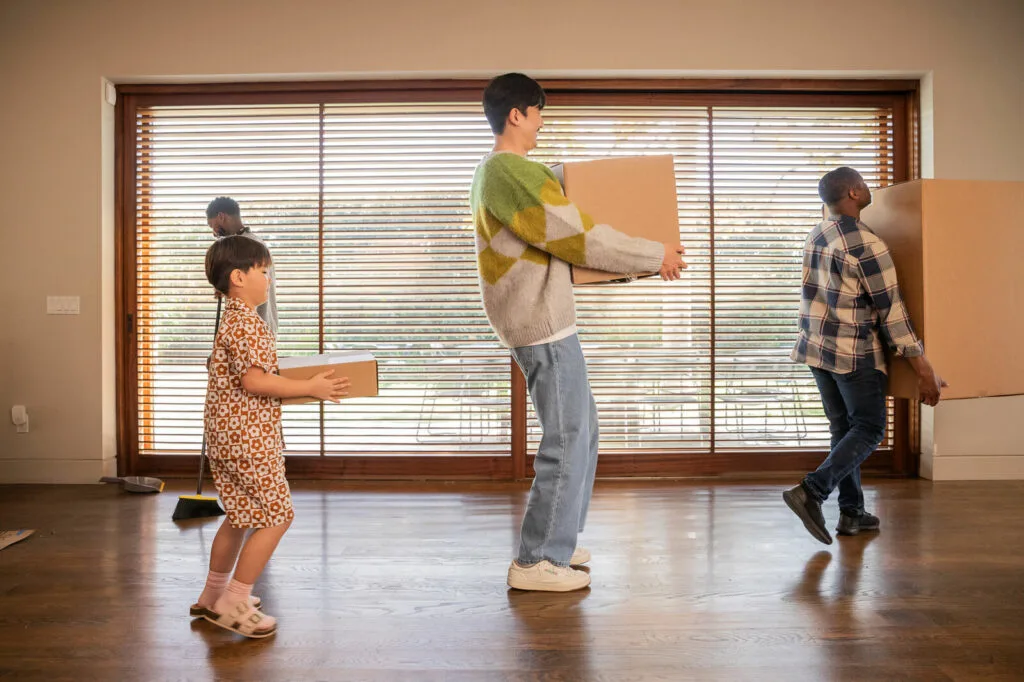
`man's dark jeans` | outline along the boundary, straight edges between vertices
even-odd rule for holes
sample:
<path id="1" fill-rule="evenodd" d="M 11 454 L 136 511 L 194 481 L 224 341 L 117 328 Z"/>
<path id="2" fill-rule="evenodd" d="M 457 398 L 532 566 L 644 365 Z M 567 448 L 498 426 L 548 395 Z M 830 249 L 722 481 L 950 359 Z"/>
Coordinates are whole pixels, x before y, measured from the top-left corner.
<path id="1" fill-rule="evenodd" d="M 842 513 L 857 517 L 865 511 L 859 467 L 884 439 L 887 419 L 886 404 L 887 374 L 875 369 L 862 369 L 846 374 L 839 374 L 816 368 L 811 368 L 820 392 L 825 412 L 830 424 L 831 440 L 831 452 L 817 470 L 807 475 L 803 483 L 820 502 L 824 502 L 835 488 L 839 487 L 839 506 Z"/>

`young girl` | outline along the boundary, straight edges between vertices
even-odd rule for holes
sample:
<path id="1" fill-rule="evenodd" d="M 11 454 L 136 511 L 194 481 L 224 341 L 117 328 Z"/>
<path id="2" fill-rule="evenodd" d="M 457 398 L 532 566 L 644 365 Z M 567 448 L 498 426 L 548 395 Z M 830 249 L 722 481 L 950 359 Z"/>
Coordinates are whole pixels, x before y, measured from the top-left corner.
<path id="1" fill-rule="evenodd" d="M 309 396 L 334 402 L 348 394 L 348 378 L 330 378 L 331 371 L 302 382 L 278 376 L 276 344 L 273 333 L 255 309 L 267 300 L 271 257 L 263 243 L 241 236 L 229 236 L 215 242 L 206 253 L 206 278 L 225 299 L 225 309 L 215 341 L 210 363 L 205 419 L 207 449 L 214 482 L 227 515 L 213 542 L 206 586 L 190 614 L 250 638 L 268 637 L 276 632 L 276 620 L 259 610 L 259 600 L 250 591 L 294 517 L 289 486 L 286 480 L 281 429 L 281 398 Z"/>

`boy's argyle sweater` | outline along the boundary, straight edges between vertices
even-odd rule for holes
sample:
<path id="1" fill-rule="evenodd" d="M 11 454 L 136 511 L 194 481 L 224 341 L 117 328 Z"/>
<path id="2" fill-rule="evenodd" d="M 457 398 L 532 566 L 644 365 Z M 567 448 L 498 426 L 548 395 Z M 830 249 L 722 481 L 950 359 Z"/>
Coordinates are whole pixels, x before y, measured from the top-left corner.
<path id="1" fill-rule="evenodd" d="M 553 172 L 546 166 L 513 153 L 493 153 L 482 161 L 475 173 L 470 200 L 476 236 L 478 263 L 484 306 L 489 321 L 502 342 L 509 347 L 529 346 L 575 325 L 575 309 L 569 264 L 618 273 L 658 272 L 664 259 L 664 245 L 650 240 L 630 237 L 606 225 L 596 223 L 567 199 Z"/>

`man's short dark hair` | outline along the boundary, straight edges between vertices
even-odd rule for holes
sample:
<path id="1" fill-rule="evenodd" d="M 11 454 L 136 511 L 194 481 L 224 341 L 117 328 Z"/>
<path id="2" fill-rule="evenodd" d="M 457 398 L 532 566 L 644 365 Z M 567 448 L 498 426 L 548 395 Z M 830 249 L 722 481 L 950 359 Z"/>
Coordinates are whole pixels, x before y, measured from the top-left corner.
<path id="1" fill-rule="evenodd" d="M 229 294 L 231 273 L 236 269 L 247 272 L 254 267 L 263 267 L 271 265 L 271 256 L 266 246 L 259 241 L 243 235 L 231 235 L 214 241 L 207 251 L 205 265 L 207 279 L 219 293 L 225 295 Z"/>
<path id="2" fill-rule="evenodd" d="M 240 208 L 238 202 L 229 197 L 217 197 L 209 203 L 206 209 L 206 214 L 208 219 L 214 219 L 219 213 L 224 213 L 231 216 L 240 216 Z"/>
<path id="3" fill-rule="evenodd" d="M 521 73 L 509 73 L 494 78 L 485 89 L 483 96 L 483 106 L 485 115 L 494 134 L 499 135 L 504 133 L 508 117 L 513 109 L 517 109 L 525 115 L 529 107 L 534 106 L 543 109 L 546 102 L 546 96 L 542 87 L 535 80 Z"/>
<path id="4" fill-rule="evenodd" d="M 857 171 L 849 167 L 840 167 L 825 174 L 820 180 L 818 186 L 818 195 L 826 205 L 831 206 L 837 203 L 847 196 L 850 190 L 855 188 L 864 179 Z"/>

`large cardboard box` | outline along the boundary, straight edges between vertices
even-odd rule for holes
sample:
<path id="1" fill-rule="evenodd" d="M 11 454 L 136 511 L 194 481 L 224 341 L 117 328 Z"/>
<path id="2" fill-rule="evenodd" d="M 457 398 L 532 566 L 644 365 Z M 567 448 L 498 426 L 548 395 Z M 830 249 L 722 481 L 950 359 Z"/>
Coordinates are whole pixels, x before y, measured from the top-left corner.
<path id="1" fill-rule="evenodd" d="M 886 241 L 895 262 L 901 290 L 914 326 L 925 345 L 925 351 L 939 375 L 950 384 L 943 392 L 943 399 L 951 399 L 1024 394 L 1024 361 L 1017 350 L 1024 335 L 1024 290 L 1021 277 L 1024 254 L 1024 216 L 1017 208 L 1024 204 L 1024 182 L 957 181 L 928 179 L 902 183 L 873 192 L 873 204 L 862 212 L 862 221 Z M 892 357 L 889 366 L 891 396 L 917 399 L 917 377 L 907 361 Z"/>
<path id="2" fill-rule="evenodd" d="M 561 182 L 567 197 L 598 224 L 607 224 L 624 233 L 664 243 L 678 243 L 680 237 L 675 175 L 673 157 L 669 155 L 660 155 L 562 163 L 551 167 Z M 625 281 L 658 273 L 611 273 L 572 266 L 572 280 L 574 284 L 583 284 L 614 281 Z"/>
<path id="3" fill-rule="evenodd" d="M 333 378 L 349 377 L 351 384 L 347 398 L 378 396 L 378 372 L 377 363 L 372 353 L 363 351 L 340 351 L 331 353 L 317 355 L 286 357 L 279 358 L 278 365 L 280 375 L 287 378 L 305 380 L 325 371 L 334 370 Z M 318 399 L 310 397 L 282 399 L 282 405 L 316 402 Z"/>

